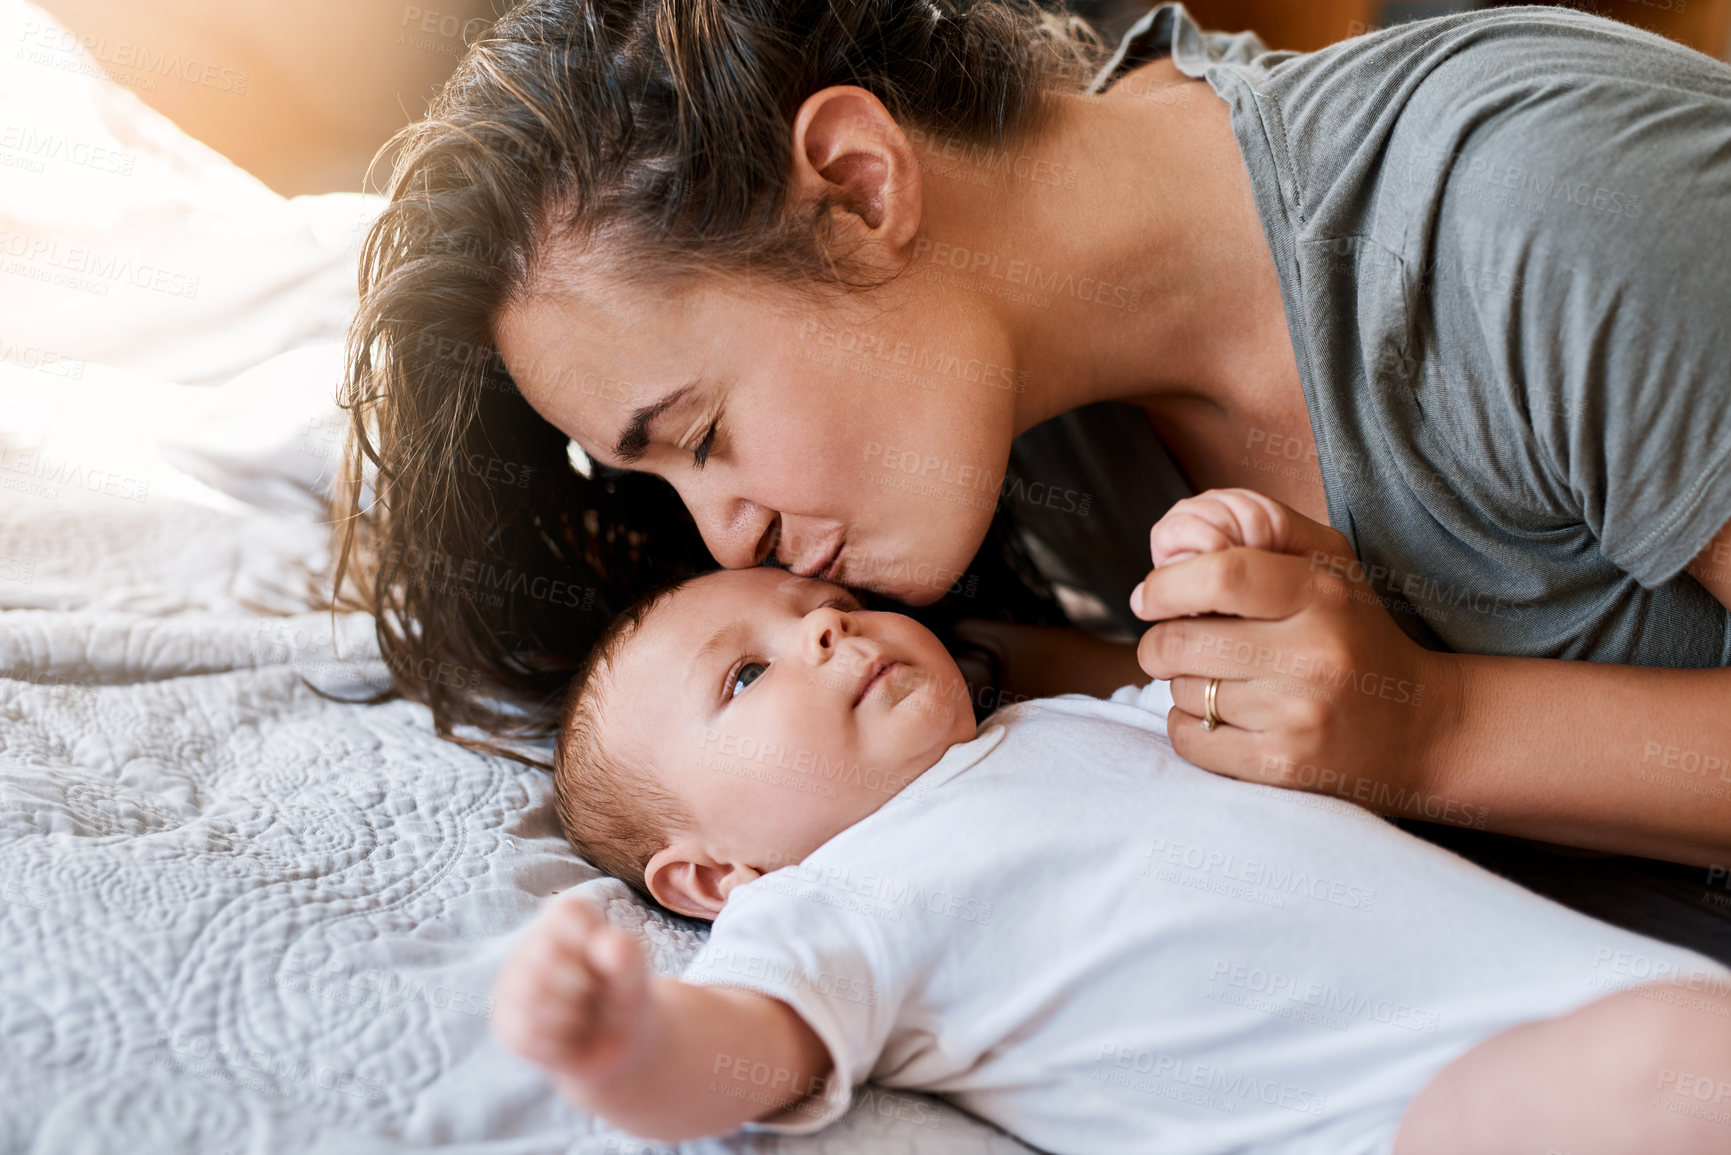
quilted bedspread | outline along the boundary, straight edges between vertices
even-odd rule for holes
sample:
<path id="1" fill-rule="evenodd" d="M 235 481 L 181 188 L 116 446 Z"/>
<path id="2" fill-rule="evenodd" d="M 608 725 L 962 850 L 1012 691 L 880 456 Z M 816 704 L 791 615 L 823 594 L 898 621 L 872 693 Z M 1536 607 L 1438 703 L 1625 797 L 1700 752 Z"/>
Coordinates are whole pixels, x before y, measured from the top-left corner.
<path id="1" fill-rule="evenodd" d="M 674 972 L 700 943 L 700 929 L 659 916 L 578 860 L 555 833 L 546 775 L 438 740 L 423 707 L 405 702 L 355 706 L 320 696 L 357 698 L 386 683 L 365 616 L 310 613 L 298 592 L 325 555 L 324 530 L 313 521 L 183 500 L 166 465 L 125 465 L 147 494 L 91 491 L 64 469 L 0 495 L 0 1100 L 0 1152 L 208 1155 L 392 1151 L 443 1146 L 462 1152 L 655 1152 L 582 1116 L 489 1035 L 492 978 L 515 936 L 548 894 L 576 887 L 641 936 L 658 971 Z M 756 1136 L 687 1146 L 691 1151 L 1016 1152 L 1022 1147 L 937 1101 L 863 1087 L 847 1120 L 817 1137 Z M 22 451 L 0 447 L 0 479 L 16 477 Z"/>

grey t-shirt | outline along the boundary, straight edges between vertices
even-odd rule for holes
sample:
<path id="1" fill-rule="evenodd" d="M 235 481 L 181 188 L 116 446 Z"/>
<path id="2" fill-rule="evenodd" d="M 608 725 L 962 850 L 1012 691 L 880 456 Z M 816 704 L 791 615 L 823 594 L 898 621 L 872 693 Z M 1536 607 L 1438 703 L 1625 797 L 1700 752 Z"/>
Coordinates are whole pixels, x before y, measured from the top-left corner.
<path id="1" fill-rule="evenodd" d="M 1099 92 L 1128 65 L 1170 54 L 1182 73 L 1205 79 L 1228 105 L 1278 274 L 1333 525 L 1347 535 L 1380 597 L 1411 637 L 1438 649 L 1681 667 L 1731 665 L 1731 614 L 1683 569 L 1731 517 L 1731 209 L 1731 66 L 1637 29 L 1569 10 L 1532 7 L 1494 10 L 1394 26 L 1308 54 L 1270 51 L 1252 34 L 1203 33 L 1179 4 L 1162 4 L 1137 23 L 1092 86 Z"/>

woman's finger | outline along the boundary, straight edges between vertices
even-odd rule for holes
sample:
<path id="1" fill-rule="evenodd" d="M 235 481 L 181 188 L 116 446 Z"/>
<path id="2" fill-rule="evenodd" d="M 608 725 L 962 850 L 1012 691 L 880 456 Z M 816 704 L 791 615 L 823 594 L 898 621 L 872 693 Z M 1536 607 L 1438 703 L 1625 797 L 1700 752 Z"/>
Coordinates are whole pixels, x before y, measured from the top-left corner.
<path id="1" fill-rule="evenodd" d="M 1202 768 L 1218 774 L 1250 781 L 1260 780 L 1262 762 L 1261 739 L 1257 733 L 1231 726 L 1219 726 L 1211 731 L 1202 730 L 1201 718 L 1176 705 L 1168 714 L 1167 723 L 1168 737 L 1174 749 L 1180 756 Z"/>
<path id="2" fill-rule="evenodd" d="M 1215 695 L 1216 715 L 1220 725 L 1255 732 L 1264 732 L 1283 724 L 1287 717 L 1286 707 L 1279 697 L 1279 691 L 1264 685 L 1243 680 L 1221 679 Z M 1182 675 L 1171 679 L 1171 692 L 1174 703 L 1185 712 L 1198 718 L 1206 717 L 1206 695 L 1209 676 Z"/>
<path id="3" fill-rule="evenodd" d="M 1302 616 L 1269 620 L 1213 614 L 1166 619 L 1148 627 L 1138 645 L 1138 662 L 1149 676 L 1168 680 L 1186 676 L 1237 680 L 1304 679 L 1323 670 L 1327 664 L 1320 648 L 1304 629 Z"/>
<path id="4" fill-rule="evenodd" d="M 1300 733 L 1320 727 L 1328 706 L 1370 698 L 1392 706 L 1415 708 L 1426 700 L 1427 682 L 1409 664 L 1358 654 L 1335 632 L 1307 615 L 1272 622 L 1212 616 L 1158 622 L 1147 631 L 1138 646 L 1138 663 L 1150 677 L 1166 680 L 1216 677 L 1245 682 L 1267 694 L 1260 700 L 1278 710 L 1277 716 L 1258 715 L 1268 728 Z"/>

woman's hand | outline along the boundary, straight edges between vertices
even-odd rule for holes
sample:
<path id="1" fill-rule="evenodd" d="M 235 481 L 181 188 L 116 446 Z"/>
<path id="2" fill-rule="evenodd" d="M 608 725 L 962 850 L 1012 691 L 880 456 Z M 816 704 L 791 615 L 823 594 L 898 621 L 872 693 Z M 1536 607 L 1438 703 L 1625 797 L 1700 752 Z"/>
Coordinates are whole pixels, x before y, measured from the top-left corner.
<path id="1" fill-rule="evenodd" d="M 1168 719 L 1169 736 L 1179 754 L 1206 769 L 1236 778 L 1346 797 L 1377 810 L 1411 812 L 1411 793 L 1432 793 L 1432 768 L 1441 766 L 1460 698 L 1459 675 L 1449 655 L 1424 650 L 1399 629 L 1342 534 L 1251 490 L 1218 490 L 1181 502 L 1150 531 L 1155 567 L 1130 596 L 1133 613 L 1154 623 L 1137 648 L 1140 667 L 1151 677 L 1171 680 L 1175 707 Z M 1210 677 L 1221 679 L 1215 703 L 1219 723 L 1211 732 L 1202 729 L 1206 686 Z"/>

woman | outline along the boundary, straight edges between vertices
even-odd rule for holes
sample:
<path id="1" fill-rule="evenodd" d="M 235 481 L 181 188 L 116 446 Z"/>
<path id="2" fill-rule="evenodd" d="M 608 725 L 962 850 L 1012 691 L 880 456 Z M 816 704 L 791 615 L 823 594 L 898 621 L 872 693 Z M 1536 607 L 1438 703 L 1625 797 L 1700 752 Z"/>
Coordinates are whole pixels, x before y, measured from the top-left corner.
<path id="1" fill-rule="evenodd" d="M 781 564 L 921 606 L 998 575 L 1020 504 L 1003 485 L 1013 441 L 1050 418 L 1109 400 L 1143 413 L 1195 489 L 1251 488 L 1281 502 L 1288 550 L 1223 549 L 1149 571 L 1129 605 L 1148 627 L 1134 650 L 1062 632 L 986 629 L 1018 691 L 1103 690 L 1149 676 L 1173 679 L 1175 746 L 1210 771 L 1352 797 L 1380 811 L 1723 871 L 1731 850 L 1731 384 L 1712 342 L 1731 296 L 1731 68 L 1637 30 L 1558 9 L 1510 9 L 1399 26 L 1306 55 L 1267 52 L 1252 35 L 1203 34 L 1178 5 L 1160 5 L 1104 63 L 1086 30 L 1013 3 L 533 0 L 474 46 L 428 118 L 402 140 L 391 204 L 368 239 L 350 397 L 382 501 L 361 511 L 361 459 L 352 457 L 343 563 L 358 566 L 403 692 L 430 702 L 439 723 L 534 735 L 603 614 L 653 578 L 684 566 Z M 697 545 L 642 473 L 669 482 L 703 537 Z M 1003 616 L 1042 620 L 1009 598 Z"/>

